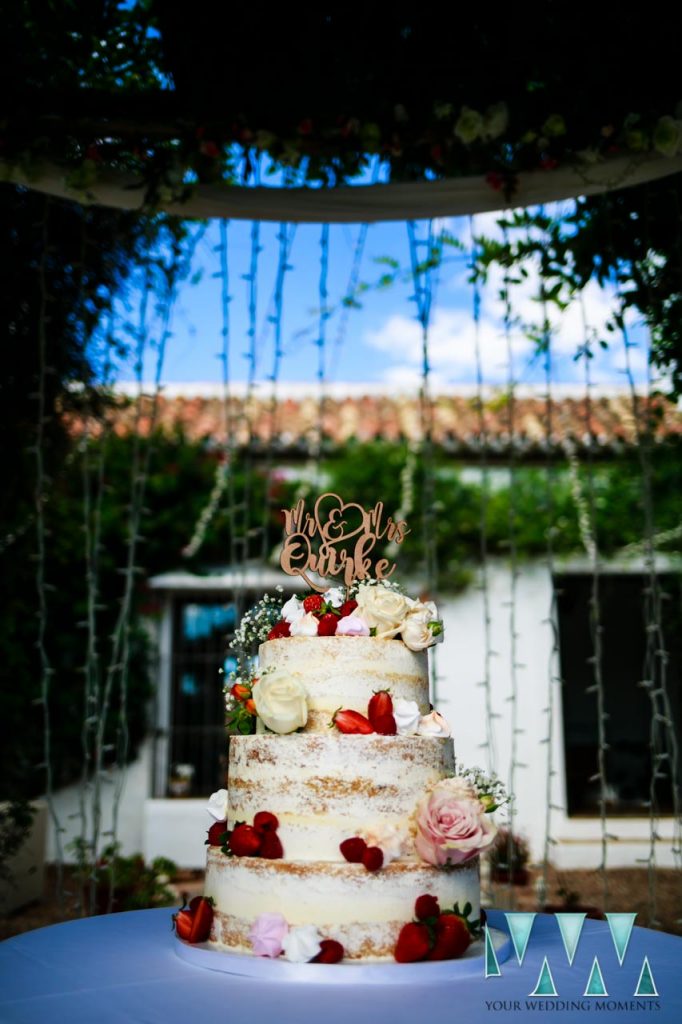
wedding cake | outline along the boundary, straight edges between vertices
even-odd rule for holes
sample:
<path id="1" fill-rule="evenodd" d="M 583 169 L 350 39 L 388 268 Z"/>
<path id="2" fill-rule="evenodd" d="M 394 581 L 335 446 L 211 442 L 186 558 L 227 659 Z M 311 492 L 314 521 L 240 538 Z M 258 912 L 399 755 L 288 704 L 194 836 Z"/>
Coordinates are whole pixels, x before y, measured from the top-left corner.
<path id="1" fill-rule="evenodd" d="M 205 892 L 213 910 L 209 946 L 237 953 L 321 962 L 439 959 L 460 955 L 478 931 L 480 915 L 479 853 L 492 842 L 496 831 L 490 813 L 503 799 L 498 781 L 457 766 L 448 722 L 429 703 L 428 648 L 443 640 L 443 627 L 433 602 L 410 599 L 388 578 L 387 561 L 378 562 L 373 578 L 366 573 L 359 581 L 346 566 L 344 585 L 293 596 L 284 604 L 281 597 L 267 597 L 243 618 L 235 644 L 244 651 L 260 639 L 257 664 L 240 670 L 226 686 L 231 730 L 227 789 L 213 794 L 208 808 L 216 820 L 209 832 Z M 328 538 L 318 503 L 313 521 L 324 543 L 313 565 L 318 571 Z M 287 539 L 304 534 L 303 510 L 292 510 Z M 328 514 L 326 522 L 346 524 L 350 508 L 328 494 L 342 515 Z M 382 525 L 375 508 L 363 522 L 376 536 Z M 309 580 L 310 558 L 303 569 L 297 555 L 298 574 Z M 394 537 L 404 525 L 388 523 Z"/>

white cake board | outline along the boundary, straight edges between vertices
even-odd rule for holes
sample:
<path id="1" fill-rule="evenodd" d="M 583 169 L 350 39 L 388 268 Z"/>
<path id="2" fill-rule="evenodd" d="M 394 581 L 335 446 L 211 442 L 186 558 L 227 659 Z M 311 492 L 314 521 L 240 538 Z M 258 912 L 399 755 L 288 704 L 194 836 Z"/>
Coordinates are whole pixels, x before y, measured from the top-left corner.
<path id="1" fill-rule="evenodd" d="M 282 958 L 261 957 L 218 950 L 206 943 L 189 944 L 175 936 L 175 951 L 180 958 L 195 966 L 219 972 L 262 980 L 304 982 L 319 984 L 411 984 L 429 982 L 442 982 L 476 974 L 483 977 L 484 940 L 480 939 L 473 943 L 461 958 L 442 961 L 422 961 L 415 963 L 341 961 L 336 964 L 293 963 Z M 499 963 L 505 962 L 513 951 L 509 933 L 489 926 L 489 932 Z"/>

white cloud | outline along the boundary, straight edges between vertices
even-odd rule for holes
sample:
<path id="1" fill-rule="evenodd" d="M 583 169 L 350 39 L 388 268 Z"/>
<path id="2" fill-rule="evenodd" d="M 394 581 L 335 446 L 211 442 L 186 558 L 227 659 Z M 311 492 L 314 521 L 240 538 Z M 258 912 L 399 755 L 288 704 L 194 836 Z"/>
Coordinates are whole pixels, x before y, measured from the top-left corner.
<path id="1" fill-rule="evenodd" d="M 445 380 L 471 379 L 475 373 L 476 331 L 473 319 L 467 311 L 440 307 L 434 312 L 428 338 L 429 361 L 434 375 L 438 374 Z M 402 314 L 392 314 L 380 328 L 366 333 L 365 340 L 371 346 L 386 354 L 389 361 L 383 378 L 398 380 L 397 370 L 408 370 L 411 374 L 420 373 L 423 359 L 421 326 L 416 320 Z M 481 320 L 479 340 L 483 373 L 486 380 L 501 382 L 506 378 L 507 344 L 501 324 L 487 317 Z M 512 339 L 513 358 L 526 360 L 532 349 L 531 342 L 516 334 Z"/>
<path id="2" fill-rule="evenodd" d="M 553 361 L 558 365 L 561 379 L 580 381 L 584 376 L 584 367 L 572 359 L 586 340 L 585 330 L 609 341 L 610 347 L 606 353 L 595 345 L 593 358 L 590 362 L 590 374 L 595 382 L 625 385 L 623 341 L 619 334 L 606 332 L 605 324 L 615 309 L 616 301 L 613 290 L 601 289 L 596 282 L 590 282 L 583 292 L 582 299 L 573 303 L 563 312 L 549 305 L 548 314 L 554 329 L 552 340 Z M 429 357 L 434 389 L 437 377 L 443 385 L 474 380 L 476 372 L 476 331 L 472 313 L 472 304 L 468 307 L 439 306 L 434 310 L 428 338 Z M 420 377 L 423 357 L 421 327 L 415 318 L 402 314 L 392 314 L 380 327 L 365 333 L 365 343 L 386 355 L 385 381 L 406 384 Z M 499 294 L 503 286 L 503 275 L 500 268 L 493 268 L 481 295 L 479 343 L 484 383 L 503 384 L 509 375 L 507 343 L 504 332 L 504 306 Z M 532 297 L 538 293 L 539 278 L 533 270 L 519 285 L 512 285 L 512 314 L 523 322 L 539 324 L 542 316 L 541 305 Z M 513 327 L 511 335 L 514 380 L 524 380 L 534 375 L 529 365 L 535 350 L 534 343 L 524 336 L 519 327 Z M 641 381 L 646 365 L 646 353 L 641 346 L 630 350 L 631 365 L 637 379 Z M 466 272 L 462 270 L 458 287 L 466 286 Z M 640 337 L 635 330 L 631 337 Z"/>

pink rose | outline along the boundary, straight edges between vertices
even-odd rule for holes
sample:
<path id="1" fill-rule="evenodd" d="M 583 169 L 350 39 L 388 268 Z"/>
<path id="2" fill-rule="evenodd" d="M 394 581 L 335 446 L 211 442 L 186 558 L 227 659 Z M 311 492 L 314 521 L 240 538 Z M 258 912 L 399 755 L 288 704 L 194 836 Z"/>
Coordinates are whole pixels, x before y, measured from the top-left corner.
<path id="1" fill-rule="evenodd" d="M 489 846 L 495 837 L 497 829 L 478 798 L 459 785 L 450 785 L 454 780 L 449 779 L 435 785 L 429 796 L 423 799 L 418 806 L 416 820 L 418 833 L 415 843 L 418 855 L 425 861 L 436 866 L 464 863 Z"/>
<path id="2" fill-rule="evenodd" d="M 282 914 L 274 912 L 263 912 L 256 919 L 250 930 L 249 935 L 255 955 L 276 958 L 282 951 L 284 938 L 289 930 L 286 920 Z"/>
<path id="3" fill-rule="evenodd" d="M 366 622 L 359 616 L 352 614 L 339 619 L 336 629 L 336 635 L 349 636 L 370 636 L 370 629 Z"/>

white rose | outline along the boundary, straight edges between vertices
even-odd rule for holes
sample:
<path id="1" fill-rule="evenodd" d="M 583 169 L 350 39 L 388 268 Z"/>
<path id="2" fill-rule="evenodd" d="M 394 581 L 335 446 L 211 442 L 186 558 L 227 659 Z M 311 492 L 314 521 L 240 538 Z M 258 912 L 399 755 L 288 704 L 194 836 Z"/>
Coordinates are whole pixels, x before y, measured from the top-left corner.
<path id="1" fill-rule="evenodd" d="M 431 713 L 421 718 L 419 724 L 418 731 L 418 735 L 424 736 L 441 737 L 449 737 L 451 733 L 450 727 L 446 719 L 438 711 L 432 711 Z"/>
<path id="2" fill-rule="evenodd" d="M 464 106 L 461 111 L 454 129 L 454 134 L 466 145 L 470 144 L 482 135 L 484 128 L 483 118 L 479 112 Z"/>
<path id="3" fill-rule="evenodd" d="M 308 962 L 318 955 L 321 949 L 321 936 L 316 926 L 310 924 L 291 928 L 282 940 L 282 946 L 285 958 L 293 962 Z"/>
<path id="4" fill-rule="evenodd" d="M 335 608 L 339 608 L 346 602 L 346 590 L 342 587 L 335 587 L 327 590 L 323 595 L 324 601 Z"/>
<path id="5" fill-rule="evenodd" d="M 655 150 L 666 156 L 671 157 L 680 151 L 681 137 L 681 127 L 682 123 L 668 115 L 660 117 L 654 128 L 653 135 L 653 143 Z"/>
<path id="6" fill-rule="evenodd" d="M 296 622 L 302 618 L 305 613 L 302 602 L 294 594 L 283 606 L 281 612 L 282 618 L 290 624 Z"/>
<path id="7" fill-rule="evenodd" d="M 400 630 L 403 622 L 409 610 L 411 602 L 403 595 L 389 587 L 378 585 L 371 586 L 360 586 L 356 598 L 358 605 L 356 612 L 371 628 L 375 628 L 377 637 L 389 638 L 395 636 Z"/>
<path id="8" fill-rule="evenodd" d="M 267 728 L 279 734 L 290 733 L 306 725 L 308 714 L 305 688 L 297 677 L 280 669 L 276 669 L 263 675 L 253 689 L 252 694 L 258 716 Z"/>
<path id="9" fill-rule="evenodd" d="M 398 735 L 413 735 L 417 733 L 418 728 L 421 717 L 418 705 L 415 701 L 410 701 L 400 698 L 393 702 L 393 715 L 395 720 Z"/>
<path id="10" fill-rule="evenodd" d="M 385 824 L 366 830 L 361 831 L 360 835 L 366 842 L 368 846 L 375 846 L 381 848 L 383 855 L 383 867 L 402 856 L 404 848 L 406 836 L 396 825 Z"/>
<path id="11" fill-rule="evenodd" d="M 506 103 L 501 102 L 489 107 L 486 111 L 484 119 L 484 127 L 483 131 L 484 137 L 491 139 L 497 138 L 507 130 L 509 117 L 508 110 Z"/>
<path id="12" fill-rule="evenodd" d="M 290 629 L 290 636 L 296 636 L 310 637 L 318 635 L 318 620 L 312 612 L 309 612 L 304 614 L 298 619 L 291 622 Z"/>
<path id="13" fill-rule="evenodd" d="M 227 819 L 228 807 L 228 793 L 226 789 L 221 789 L 211 794 L 207 808 L 210 815 L 217 821 L 224 821 Z"/>
<path id="14" fill-rule="evenodd" d="M 443 624 L 438 618 L 438 613 L 435 603 L 431 602 L 422 603 L 417 602 L 410 608 L 401 630 L 401 637 L 406 646 L 413 651 L 419 651 L 442 641 L 443 637 Z"/>

